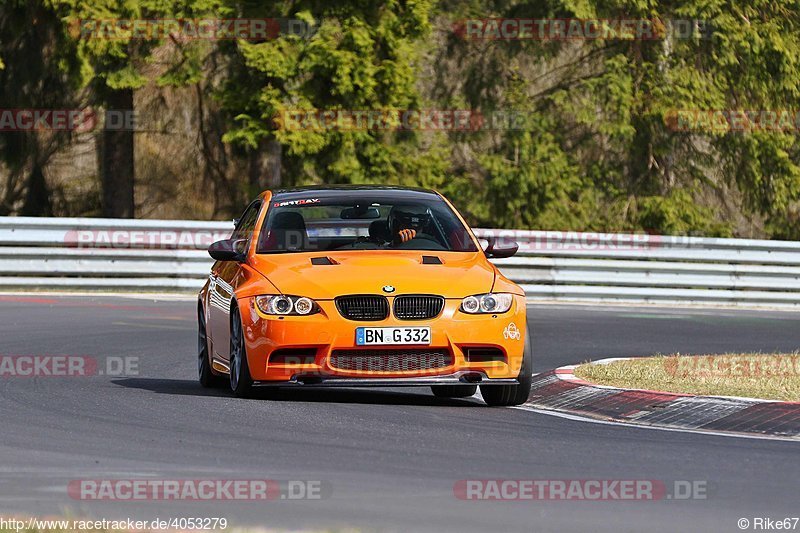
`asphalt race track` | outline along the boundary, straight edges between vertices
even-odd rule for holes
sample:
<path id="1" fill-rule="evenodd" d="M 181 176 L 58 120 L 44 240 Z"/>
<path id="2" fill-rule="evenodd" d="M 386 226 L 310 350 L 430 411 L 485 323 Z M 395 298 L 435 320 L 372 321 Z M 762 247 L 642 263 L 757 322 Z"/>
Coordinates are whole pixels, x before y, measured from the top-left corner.
<path id="1" fill-rule="evenodd" d="M 74 355 L 98 358 L 138 357 L 138 376 L 0 377 L 0 515 L 85 515 L 98 518 L 226 517 L 233 525 L 273 528 L 464 531 L 739 531 L 737 519 L 798 517 L 800 513 L 800 443 L 631 428 L 578 421 L 512 408 L 486 408 L 478 399 L 439 400 L 426 389 L 287 391 L 272 399 L 239 400 L 222 391 L 203 391 L 196 382 L 194 301 L 112 297 L 0 296 L 0 355 Z M 530 306 L 528 317 L 533 334 L 536 372 L 591 358 L 650 355 L 655 353 L 795 350 L 800 348 L 800 313 L 565 306 Z M 240 479 L 315 480 L 325 488 L 323 499 L 288 501 L 85 501 L 71 498 L 66 490 L 71 479 Z M 707 485 L 707 499 L 644 501 L 465 501 L 454 497 L 454 484 L 465 479 L 633 480 L 700 481 Z"/>

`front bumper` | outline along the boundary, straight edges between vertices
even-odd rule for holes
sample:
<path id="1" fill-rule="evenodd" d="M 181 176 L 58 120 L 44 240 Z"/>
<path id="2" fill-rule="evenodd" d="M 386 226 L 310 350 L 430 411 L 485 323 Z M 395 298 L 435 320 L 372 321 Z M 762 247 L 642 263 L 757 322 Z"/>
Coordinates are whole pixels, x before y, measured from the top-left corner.
<path id="1" fill-rule="evenodd" d="M 385 378 L 377 377 L 346 377 L 324 376 L 300 373 L 294 376 L 288 381 L 255 381 L 253 385 L 259 387 L 280 386 L 329 387 L 413 387 L 439 385 L 459 385 L 482 384 L 512 385 L 520 383 L 516 378 L 489 378 L 484 372 L 466 371 L 459 371 L 451 374 L 432 376 L 404 377 L 389 377 Z"/>
<path id="2" fill-rule="evenodd" d="M 470 315 L 459 311 L 461 299 L 447 299 L 442 314 L 430 320 L 398 320 L 393 315 L 382 321 L 362 322 L 345 319 L 339 313 L 333 301 L 317 301 L 322 312 L 308 316 L 270 316 L 262 314 L 256 307 L 253 298 L 245 298 L 238 301 L 243 322 L 249 370 L 257 386 L 281 385 L 324 386 L 419 386 L 479 383 L 516 384 L 525 344 L 526 307 L 524 296 L 515 296 L 511 309 L 503 314 Z M 331 355 L 336 350 L 362 350 L 366 353 L 390 350 L 421 348 L 415 345 L 357 346 L 355 342 L 355 329 L 361 326 L 377 327 L 398 326 L 402 327 L 431 326 L 431 343 L 422 348 L 446 351 L 450 355 L 449 364 L 442 367 L 402 371 L 346 370 L 331 365 Z M 270 355 L 277 350 L 306 349 L 313 352 L 313 363 L 293 364 L 270 362 Z M 503 354 L 501 360 L 475 361 L 467 357 L 468 350 L 493 349 Z"/>

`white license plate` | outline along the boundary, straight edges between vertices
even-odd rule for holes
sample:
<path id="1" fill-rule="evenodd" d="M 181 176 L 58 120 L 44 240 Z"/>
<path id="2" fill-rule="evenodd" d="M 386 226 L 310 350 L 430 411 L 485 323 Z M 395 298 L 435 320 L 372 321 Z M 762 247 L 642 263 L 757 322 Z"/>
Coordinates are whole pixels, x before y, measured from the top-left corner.
<path id="1" fill-rule="evenodd" d="M 358 327 L 356 330 L 356 345 L 362 346 L 367 345 L 404 345 L 408 344 L 427 345 L 431 343 L 431 327 Z"/>

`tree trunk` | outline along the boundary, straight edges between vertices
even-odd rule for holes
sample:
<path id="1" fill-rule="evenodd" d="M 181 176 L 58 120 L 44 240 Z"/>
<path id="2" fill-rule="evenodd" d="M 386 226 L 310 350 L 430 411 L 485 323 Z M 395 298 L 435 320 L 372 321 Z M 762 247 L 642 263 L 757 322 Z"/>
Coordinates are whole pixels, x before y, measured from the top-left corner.
<path id="1" fill-rule="evenodd" d="M 107 124 L 103 130 L 101 148 L 101 166 L 102 212 L 104 217 L 115 218 L 134 218 L 134 131 L 121 128 L 109 129 Z M 106 100 L 106 111 L 112 110 L 133 113 L 133 89 L 123 89 L 110 91 Z"/>
<path id="2" fill-rule="evenodd" d="M 251 152 L 249 159 L 249 182 L 251 189 L 256 189 L 259 193 L 265 189 L 274 189 L 281 186 L 281 170 L 282 148 L 281 144 L 275 140 L 269 140 L 260 142 L 258 149 Z"/>
<path id="3" fill-rule="evenodd" d="M 53 216 L 50 198 L 50 192 L 47 186 L 43 171 L 38 162 L 34 162 L 33 167 L 29 175 L 26 194 L 24 203 L 20 213 L 23 216 Z"/>

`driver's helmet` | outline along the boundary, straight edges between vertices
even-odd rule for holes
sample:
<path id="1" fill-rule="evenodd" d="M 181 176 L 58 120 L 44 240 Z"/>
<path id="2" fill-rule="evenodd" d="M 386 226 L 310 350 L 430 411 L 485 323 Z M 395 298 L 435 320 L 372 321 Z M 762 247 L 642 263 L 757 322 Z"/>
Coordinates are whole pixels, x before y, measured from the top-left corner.
<path id="1" fill-rule="evenodd" d="M 431 218 L 427 211 L 415 212 L 412 210 L 407 210 L 395 207 L 389 212 L 388 221 L 390 231 L 393 236 L 397 236 L 401 230 L 408 229 L 412 229 L 416 231 L 417 235 L 421 233 L 425 233 L 430 223 Z"/>

